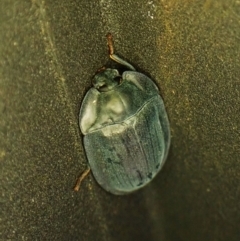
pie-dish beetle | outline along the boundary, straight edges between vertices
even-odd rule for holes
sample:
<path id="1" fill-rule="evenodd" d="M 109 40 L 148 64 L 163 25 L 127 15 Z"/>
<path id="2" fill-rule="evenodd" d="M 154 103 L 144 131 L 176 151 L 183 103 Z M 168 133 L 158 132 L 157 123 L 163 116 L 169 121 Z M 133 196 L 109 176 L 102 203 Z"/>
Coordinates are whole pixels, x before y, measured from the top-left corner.
<path id="1" fill-rule="evenodd" d="M 93 79 L 93 86 L 86 94 L 80 108 L 79 120 L 80 130 L 84 136 L 83 141 L 89 167 L 78 180 L 75 190 L 79 189 L 80 184 L 83 179 L 91 170 L 96 180 L 102 188 L 111 193 L 118 195 L 127 194 L 137 190 L 143 187 L 151 181 L 161 169 L 167 157 L 170 144 L 170 130 L 168 118 L 162 98 L 159 94 L 159 90 L 152 80 L 144 74 L 137 72 L 133 66 L 118 56 L 114 54 L 112 35 L 109 33 L 107 36 L 110 58 L 128 70 L 121 73 L 117 69 L 102 67 L 96 74 Z"/>

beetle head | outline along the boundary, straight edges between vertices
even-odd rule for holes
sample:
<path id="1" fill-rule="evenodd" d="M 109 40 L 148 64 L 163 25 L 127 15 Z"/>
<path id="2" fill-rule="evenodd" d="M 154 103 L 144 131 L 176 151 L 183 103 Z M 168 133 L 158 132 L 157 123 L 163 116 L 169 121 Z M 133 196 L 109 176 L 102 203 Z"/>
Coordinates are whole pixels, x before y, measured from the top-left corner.
<path id="1" fill-rule="evenodd" d="M 106 68 L 108 69 L 104 69 L 96 74 L 94 77 L 92 82 L 93 82 L 94 87 L 101 92 L 106 92 L 112 89 L 117 85 L 119 84 L 119 80 L 121 76 L 119 74 L 118 70 L 114 69 Z"/>

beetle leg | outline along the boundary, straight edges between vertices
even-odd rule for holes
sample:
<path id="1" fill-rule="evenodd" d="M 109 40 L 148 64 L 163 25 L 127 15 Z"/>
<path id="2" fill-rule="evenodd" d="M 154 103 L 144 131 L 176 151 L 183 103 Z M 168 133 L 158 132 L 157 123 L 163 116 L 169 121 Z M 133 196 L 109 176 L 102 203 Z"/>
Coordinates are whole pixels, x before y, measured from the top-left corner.
<path id="1" fill-rule="evenodd" d="M 82 181 L 84 180 L 89 173 L 91 169 L 88 167 L 81 175 L 78 179 L 74 188 L 74 191 L 79 191 Z"/>
<path id="2" fill-rule="evenodd" d="M 109 49 L 109 57 L 114 61 L 120 64 L 125 66 L 131 70 L 135 71 L 135 68 L 129 63 L 122 59 L 118 56 L 114 54 L 113 39 L 113 38 L 111 33 L 108 33 L 107 36 L 107 41 Z"/>

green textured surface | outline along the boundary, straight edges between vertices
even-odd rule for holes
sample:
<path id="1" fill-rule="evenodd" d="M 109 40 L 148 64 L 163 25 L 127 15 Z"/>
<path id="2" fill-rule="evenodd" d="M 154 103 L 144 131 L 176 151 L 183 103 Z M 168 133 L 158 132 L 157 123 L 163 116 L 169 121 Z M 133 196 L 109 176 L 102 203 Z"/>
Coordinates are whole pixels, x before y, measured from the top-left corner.
<path id="1" fill-rule="evenodd" d="M 219 241 L 240 241 L 240 123 L 240 2 L 231 0 L 180 1 L 132 1 L 80 1 L 0 0 L 0 117 L 1 236 L 1 240 L 114 240 L 200 241 L 204 240 Z M 78 116 L 81 100 L 91 85 L 91 78 L 95 71 L 108 61 L 105 34 L 110 31 L 114 34 L 116 52 L 147 73 L 156 81 L 161 90 L 170 119 L 172 135 L 172 144 L 169 157 L 163 170 L 149 186 L 131 195 L 120 197 L 109 194 L 100 188 L 91 175 L 86 179 L 79 194 L 72 191 L 77 176 L 85 169 L 86 160 L 78 127 Z"/>

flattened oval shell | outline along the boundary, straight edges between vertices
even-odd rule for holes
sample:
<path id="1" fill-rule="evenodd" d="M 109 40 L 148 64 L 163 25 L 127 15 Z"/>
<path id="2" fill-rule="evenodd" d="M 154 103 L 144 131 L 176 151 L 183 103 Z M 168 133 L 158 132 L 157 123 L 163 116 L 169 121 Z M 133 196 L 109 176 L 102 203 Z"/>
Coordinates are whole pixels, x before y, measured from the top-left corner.
<path id="1" fill-rule="evenodd" d="M 114 194 L 124 194 L 132 192 L 148 184 L 156 175 L 162 167 L 166 159 L 170 143 L 169 123 L 163 102 L 158 94 L 149 101 L 134 115 L 120 123 L 109 125 L 87 134 L 84 138 L 84 144 L 88 160 L 94 176 L 98 183 L 106 190 Z"/>

